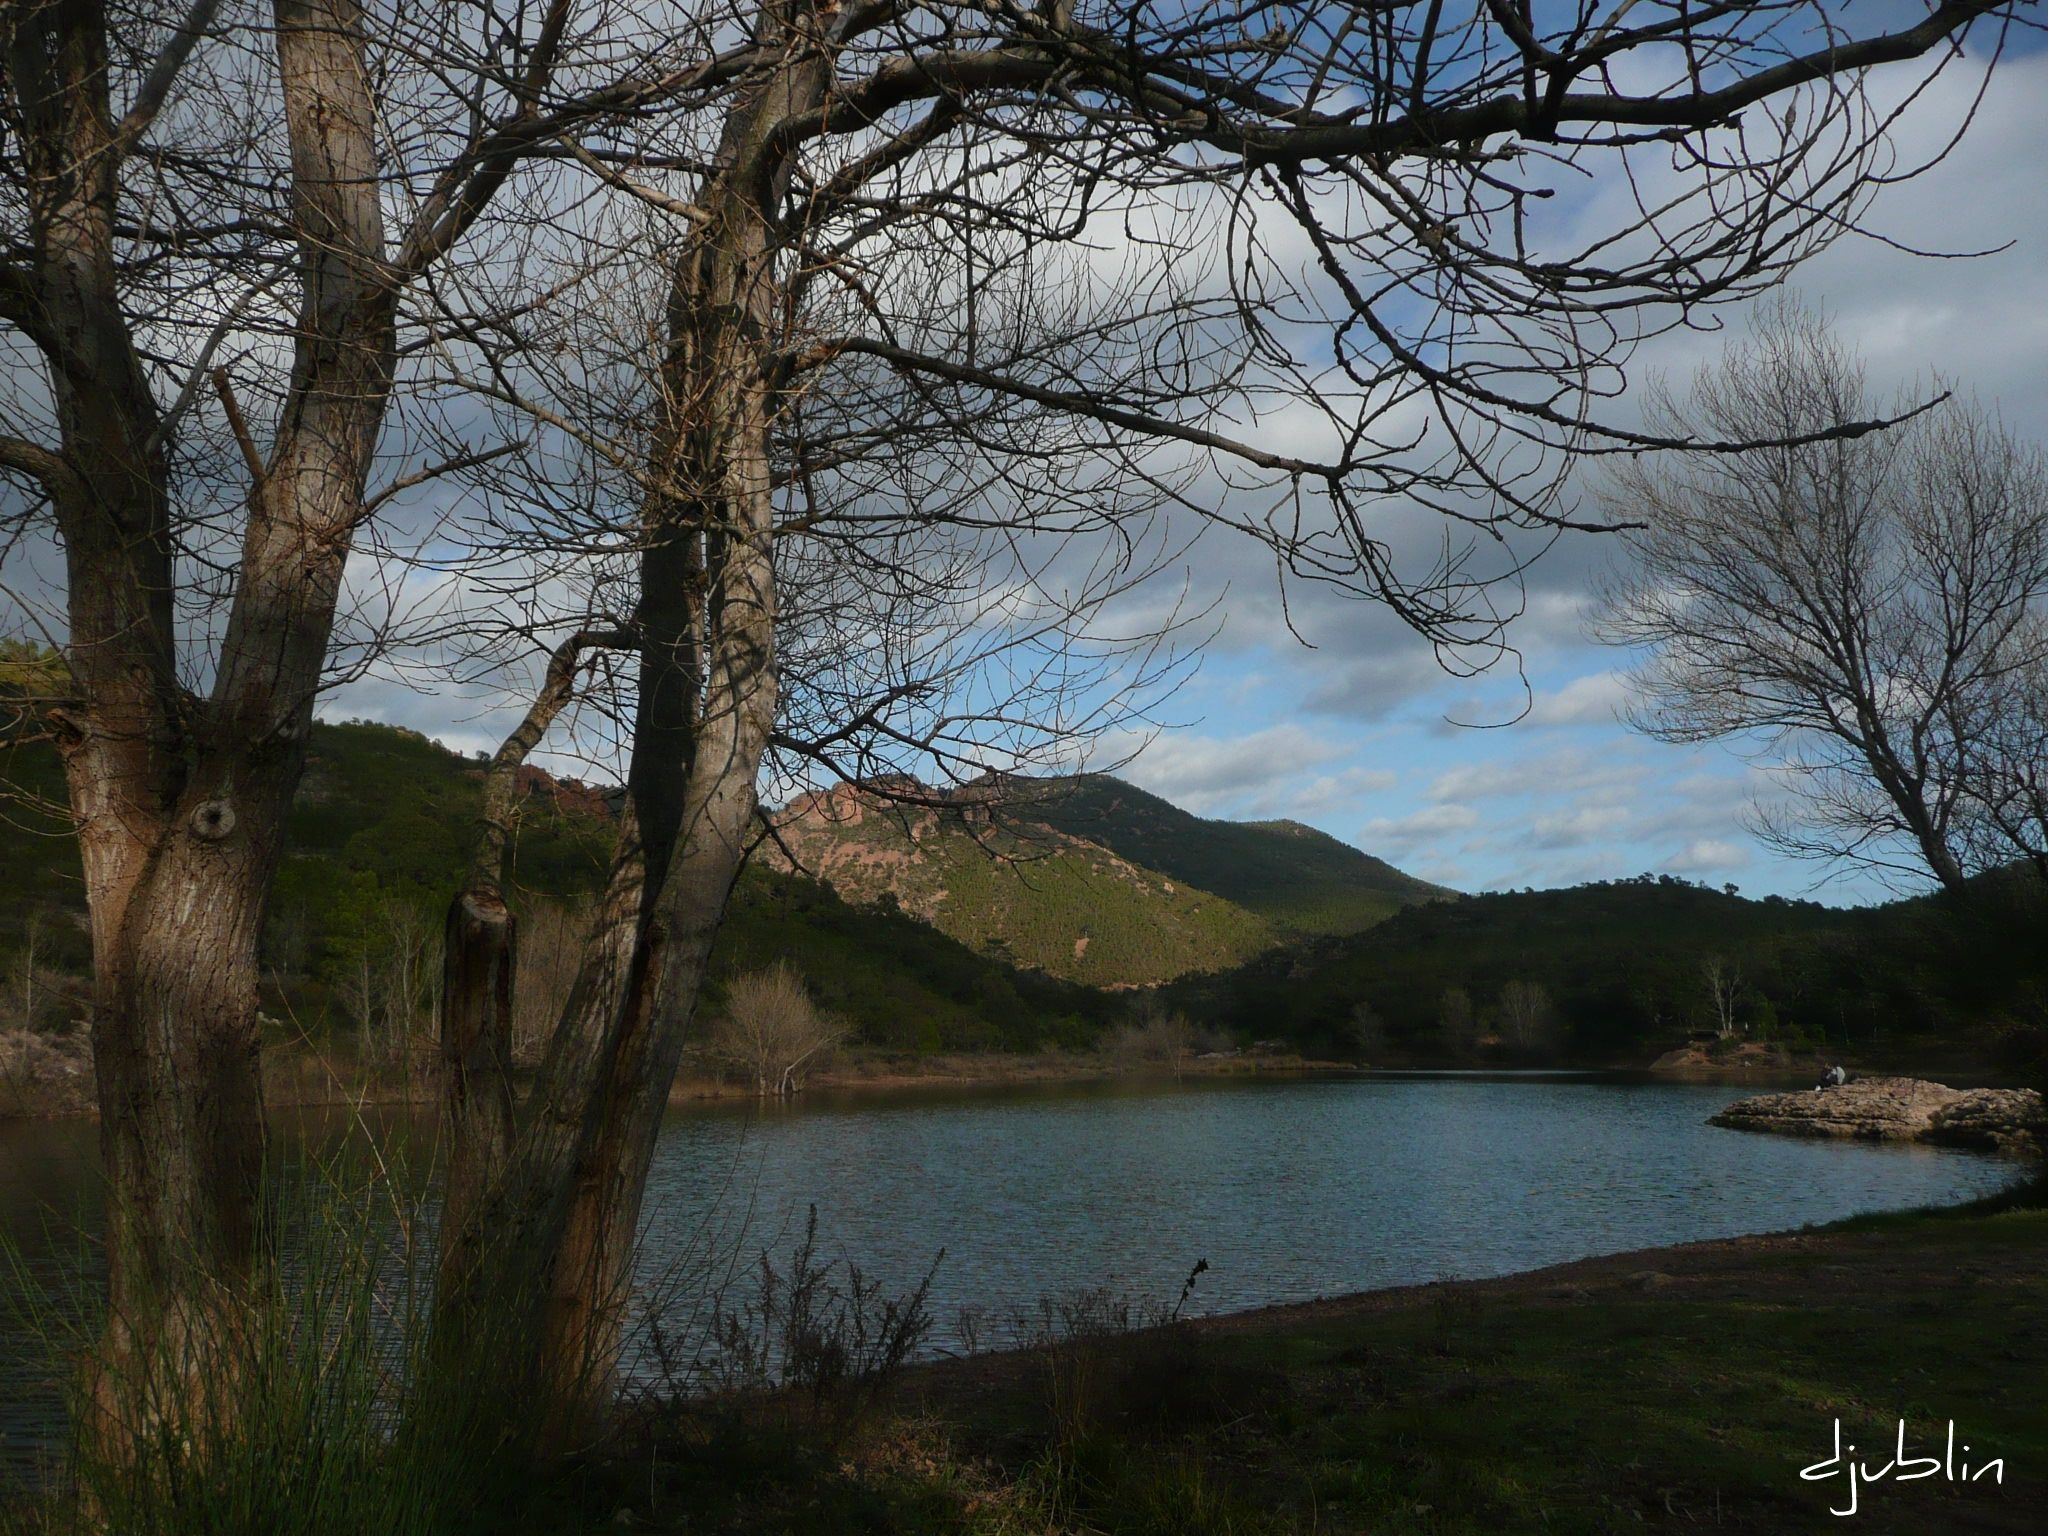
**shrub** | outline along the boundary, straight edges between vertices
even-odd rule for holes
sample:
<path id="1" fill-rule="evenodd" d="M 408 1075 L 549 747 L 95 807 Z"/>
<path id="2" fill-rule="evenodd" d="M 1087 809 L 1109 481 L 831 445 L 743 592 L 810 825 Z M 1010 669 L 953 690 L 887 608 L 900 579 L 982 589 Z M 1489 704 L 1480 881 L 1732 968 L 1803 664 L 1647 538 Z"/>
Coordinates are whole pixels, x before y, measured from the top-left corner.
<path id="1" fill-rule="evenodd" d="M 784 960 L 763 969 L 742 974 L 727 984 L 725 1011 L 713 1026 L 708 1044 L 713 1055 L 753 1078 L 759 1095 L 785 1097 L 801 1089 L 803 1075 L 826 1059 L 848 1032 L 841 1019 L 817 1009 L 801 976 Z"/>
<path id="2" fill-rule="evenodd" d="M 945 1252 L 941 1250 L 917 1286 L 905 1295 L 890 1295 L 853 1261 L 821 1261 L 818 1254 L 817 1211 L 813 1204 L 787 1270 L 778 1270 L 765 1250 L 758 1259 L 753 1293 L 734 1304 L 719 1296 L 712 1309 L 708 1341 L 700 1353 L 686 1360 L 656 1319 L 651 1325 L 652 1350 L 667 1392 L 677 1399 L 703 1386 L 726 1398 L 772 1391 L 792 1394 L 807 1406 L 813 1420 L 823 1420 L 828 1409 L 853 1410 L 870 1403 L 924 1344 L 933 1328 L 928 1295 Z"/>

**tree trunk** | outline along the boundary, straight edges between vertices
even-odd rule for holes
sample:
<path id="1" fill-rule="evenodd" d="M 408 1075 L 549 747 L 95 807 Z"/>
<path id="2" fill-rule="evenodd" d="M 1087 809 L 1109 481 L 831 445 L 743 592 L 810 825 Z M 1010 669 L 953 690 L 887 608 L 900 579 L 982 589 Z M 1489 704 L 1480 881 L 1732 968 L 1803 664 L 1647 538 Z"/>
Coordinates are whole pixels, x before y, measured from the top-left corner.
<path id="1" fill-rule="evenodd" d="M 555 1244 L 541 1334 L 539 1364 L 548 1399 L 558 1407 L 553 1438 L 570 1440 L 606 1406 L 615 1385 L 639 1216 L 654 1145 L 709 959 L 740 864 L 755 807 L 754 782 L 772 718 L 773 676 L 759 679 L 719 767 L 702 766 L 694 773 L 689 815 L 669 872 L 637 951 L 628 1004 L 597 1078 L 592 1108 L 568 1173 L 568 1197 Z"/>
<path id="2" fill-rule="evenodd" d="M 677 494 L 651 500 L 640 617 L 643 670 L 680 678 L 658 702 L 643 682 L 643 709 L 655 702 L 660 731 L 636 736 L 634 785 L 660 793 L 664 774 L 643 769 L 643 753 L 675 762 L 674 720 L 688 726 L 679 797 L 642 808 L 648 897 L 621 1012 L 599 1053 L 552 1243 L 539 1361 L 544 1394 L 557 1411 L 549 1432 L 558 1445 L 572 1439 L 606 1407 L 615 1386 L 641 1205 L 659 1125 L 756 810 L 756 782 L 776 716 L 774 530 L 770 437 L 779 402 L 772 359 L 789 294 L 778 284 L 778 208 L 787 168 L 767 157 L 775 123 L 821 99 L 827 75 L 820 53 L 792 47 L 791 62 L 728 122 L 720 175 L 700 200 L 714 215 L 679 262 L 670 304 L 665 399 L 683 405 L 660 466 Z M 646 580 L 679 547 L 703 568 L 699 589 Z"/>
<path id="3" fill-rule="evenodd" d="M 517 922 L 504 897 L 513 822 L 517 812 L 519 770 L 571 696 L 582 652 L 592 647 L 624 647 L 631 637 L 619 631 L 584 631 L 567 638 L 553 653 L 540 691 L 519 724 L 504 740 L 487 769 L 479 837 L 465 881 L 452 900 L 446 917 L 441 1012 L 442 1087 L 448 1134 L 443 1211 L 442 1284 L 459 1291 L 476 1256 L 480 1217 L 489 1192 L 506 1173 L 514 1149 L 515 1105 L 511 1072 L 513 1011 L 516 983 Z M 597 923 L 600 934 L 618 925 L 617 902 L 606 903 L 612 921 Z M 637 868 L 633 875 L 632 921 L 637 921 Z M 609 951 L 602 940 L 595 951 L 601 963 Z"/>
<path id="4" fill-rule="evenodd" d="M 499 891 L 464 888 L 451 902 L 446 921 L 441 1029 L 442 1090 L 448 1125 L 442 1220 L 451 1232 L 465 1232 L 485 1192 L 503 1172 L 513 1147 L 514 1101 L 511 1073 L 511 1023 L 516 981 L 517 922 Z M 460 1284 L 455 1269 L 467 1261 L 453 1242 L 442 1245 L 444 1283 Z"/>
<path id="5" fill-rule="evenodd" d="M 755 785 L 777 711 L 770 434 L 779 405 L 774 359 L 788 295 L 780 282 L 778 208 L 788 178 L 772 133 L 781 118 L 819 102 L 828 76 L 822 51 L 790 36 L 786 63 L 729 117 L 718 163 L 698 202 L 711 214 L 675 265 L 662 376 L 664 414 L 653 466 L 658 487 L 644 505 L 640 606 L 634 626 L 641 674 L 626 822 L 610 885 L 570 1003 L 551 1043 L 518 1144 L 496 1191 L 449 1240 L 468 1253 L 473 1279 L 458 1308 L 535 1304 L 533 1351 L 517 1368 L 530 1373 L 546 1443 L 565 1449 L 605 1412 L 616 1381 L 640 1210 L 656 1135 L 756 809 Z M 763 7 L 768 31 L 815 25 L 806 5 Z"/>
<path id="6" fill-rule="evenodd" d="M 240 1324 L 243 1285 L 257 1260 L 257 1211 L 266 1146 L 258 1035 L 259 942 L 285 814 L 303 754 L 286 744 L 265 753 L 198 751 L 186 791 L 122 905 L 119 927 L 95 946 L 93 1041 L 107 1201 L 110 1323 L 92 1391 L 101 1449 L 121 1454 L 169 1413 L 193 1426 L 233 1418 L 235 1386 L 247 1361 Z"/>
<path id="7" fill-rule="evenodd" d="M 93 1390 L 106 1428 L 133 1433 L 164 1417 L 228 1405 L 233 1374 L 221 1374 L 242 1283 L 255 1259 L 257 1185 L 265 1148 L 256 1018 L 258 941 L 355 523 L 391 379 L 395 345 L 361 16 L 352 0 L 278 0 L 275 38 L 300 240 L 301 316 L 290 386 L 267 463 L 247 444 L 252 476 L 244 543 L 209 698 L 191 696 L 178 683 L 169 435 L 122 307 L 114 256 L 122 141 L 108 95 L 107 14 L 97 4 L 42 6 L 10 20 L 9 83 L 24 122 L 35 302 L 15 317 L 46 362 L 61 449 L 32 466 L 49 491 L 65 549 L 72 698 L 51 713 L 81 847 L 93 951 L 93 1042 L 108 1198 L 109 1334 Z"/>

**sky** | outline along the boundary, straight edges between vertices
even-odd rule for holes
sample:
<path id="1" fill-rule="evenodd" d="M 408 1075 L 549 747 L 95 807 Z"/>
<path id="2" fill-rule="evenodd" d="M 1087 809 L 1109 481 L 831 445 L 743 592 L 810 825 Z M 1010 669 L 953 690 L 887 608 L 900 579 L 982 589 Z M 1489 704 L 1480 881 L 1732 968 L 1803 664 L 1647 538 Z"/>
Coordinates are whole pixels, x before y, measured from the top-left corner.
<path id="1" fill-rule="evenodd" d="M 1122 775 L 1206 817 L 1299 819 L 1427 879 L 1467 891 L 1540 888 L 1651 872 L 1840 904 L 1883 899 L 1898 890 L 1872 874 L 1781 857 L 1748 832 L 1748 808 L 1777 789 L 1753 742 L 1695 748 L 1666 745 L 1635 734 L 1619 721 L 1629 657 L 1586 636 L 1591 576 L 1618 553 L 1610 539 L 1582 535 L 1564 540 L 1530 575 L 1527 611 L 1511 630 L 1527 685 L 1507 667 L 1479 680 L 1446 677 L 1429 649 L 1375 611 L 1325 606 L 1295 617 L 1311 650 L 1286 633 L 1270 601 L 1225 599 L 1225 627 L 1170 715 L 1185 725 L 1144 742 Z M 1903 246 L 1956 251 L 2008 247 L 1970 260 L 1934 260 L 1869 239 L 1843 239 L 1797 272 L 1793 291 L 1832 316 L 1838 335 L 1863 355 L 1878 394 L 1943 373 L 2032 440 L 2048 436 L 2048 58 L 2038 47 L 2001 63 L 1971 131 L 1945 165 L 1880 195 L 1868 225 Z M 1718 353 L 1724 338 L 1692 336 L 1645 357 L 1636 379 L 1661 370 L 1676 386 Z M 1955 74 L 1913 124 L 1923 139 L 1953 127 L 1968 80 Z M 1245 557 L 1242 591 L 1260 592 L 1260 561 Z"/>
<path id="2" fill-rule="evenodd" d="M 1749 834 L 1746 809 L 1775 790 L 1768 768 L 1730 747 L 1675 748 L 1634 734 L 1620 720 L 1629 657 L 1594 643 L 1585 632 L 1591 588 L 1601 567 L 1621 553 L 1613 539 L 1568 535 L 1529 573 L 1524 611 L 1507 635 L 1520 660 L 1479 678 L 1447 675 L 1433 652 L 1381 607 L 1303 592 L 1283 617 L 1268 552 L 1219 533 L 1205 538 L 1190 565 L 1197 602 L 1213 602 L 1220 626 L 1197 671 L 1160 712 L 1173 728 L 1103 740 L 1097 757 L 1130 780 L 1206 817 L 1298 819 L 1430 880 L 1467 891 L 1556 886 L 1650 872 L 1840 903 L 1878 900 L 1893 891 L 1872 875 L 1785 860 Z M 2029 35 L 1994 74 L 1971 131 L 1943 165 L 1880 196 L 1866 224 L 1886 240 L 1848 236 L 1799 270 L 1794 290 L 1832 316 L 1838 334 L 1863 355 L 1880 394 L 1944 373 L 2027 436 L 2048 441 L 2048 200 L 2040 156 L 2048 138 L 2048 51 Z M 489 684 L 370 676 L 334 689 L 320 711 L 327 719 L 370 717 L 412 726 L 464 751 L 494 747 L 517 714 L 508 693 Z M 1968 68 L 1946 72 L 1900 133 L 1901 160 L 1912 162 L 1954 131 L 1979 77 Z M 1725 338 L 1686 333 L 1649 348 L 1630 371 L 1634 384 L 1662 371 L 1676 383 L 1718 355 Z M 1967 260 L 1933 259 L 1901 247 L 1997 251 Z M 537 754 L 558 771 L 589 772 L 572 752 Z M 1732 334 L 1744 329 L 1740 312 L 1723 312 Z"/>

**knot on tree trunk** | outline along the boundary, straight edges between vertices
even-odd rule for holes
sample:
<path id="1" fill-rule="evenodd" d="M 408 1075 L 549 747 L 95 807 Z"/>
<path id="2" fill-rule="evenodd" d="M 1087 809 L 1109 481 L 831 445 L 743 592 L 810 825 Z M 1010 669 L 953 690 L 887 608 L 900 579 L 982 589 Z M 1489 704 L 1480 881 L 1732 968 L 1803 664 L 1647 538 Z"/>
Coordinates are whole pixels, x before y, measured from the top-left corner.
<path id="1" fill-rule="evenodd" d="M 226 800 L 209 800 L 198 805 L 190 817 L 190 827 L 193 835 L 202 841 L 215 842 L 225 839 L 234 831 L 237 819 L 233 807 Z"/>

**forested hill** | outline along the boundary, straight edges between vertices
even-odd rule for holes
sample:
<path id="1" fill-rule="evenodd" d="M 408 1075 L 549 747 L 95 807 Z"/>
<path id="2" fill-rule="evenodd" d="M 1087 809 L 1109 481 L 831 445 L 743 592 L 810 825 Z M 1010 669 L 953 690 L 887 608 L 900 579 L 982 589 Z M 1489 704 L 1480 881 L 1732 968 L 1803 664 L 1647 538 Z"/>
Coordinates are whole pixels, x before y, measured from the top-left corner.
<path id="1" fill-rule="evenodd" d="M 980 784 L 943 792 L 907 781 L 854 785 L 803 796 L 775 816 L 777 842 L 763 853 L 780 866 L 810 872 L 856 903 L 889 901 L 974 947 L 1038 970 L 1101 987 L 1149 986 L 1186 974 L 1221 970 L 1308 933 L 1355 932 L 1414 902 L 1448 894 L 1314 830 L 1290 822 L 1242 824 L 1205 820 L 1104 775 Z"/>
<path id="2" fill-rule="evenodd" d="M 1091 980 L 1123 981 L 1163 962 L 1187 973 L 1162 990 L 1166 1004 L 1245 1040 L 1280 1039 L 1316 1056 L 1415 1064 L 1579 1061 L 1638 1064 L 1726 1021 L 1741 1035 L 1912 1065 L 2021 1063 L 2040 1046 L 2048 988 L 2048 909 L 2035 886 L 1987 880 L 1972 900 L 1920 899 L 1853 911 L 1779 899 L 1754 901 L 1669 878 L 1619 881 L 1564 890 L 1413 901 L 1431 889 L 1312 832 L 1204 821 L 1110 779 L 1054 784 L 1040 826 L 1013 865 L 990 860 L 980 844 L 1022 834 L 960 817 L 924 846 L 925 860 L 869 888 L 861 871 L 902 853 L 902 822 L 847 828 L 834 888 L 754 863 L 743 877 L 714 963 L 713 1007 L 724 978 L 786 957 L 866 1044 L 919 1051 L 1085 1046 L 1131 1013 L 1133 995 L 1046 974 L 1060 963 Z M 371 724 L 317 725 L 265 937 L 266 1007 L 296 1033 L 391 1031 L 409 1006 L 414 1029 L 430 1028 L 431 949 L 468 848 L 482 788 L 479 765 L 413 733 Z M 82 1011 L 86 950 L 76 851 L 61 811 L 62 781 L 47 742 L 0 743 L 0 778 L 11 790 L 0 840 L 0 1027 L 63 1028 Z M 533 773 L 517 836 L 515 898 L 529 924 L 520 970 L 543 1020 L 573 965 L 575 907 L 599 882 L 614 832 L 606 791 Z M 946 932 L 905 910 L 919 885 L 961 917 Z M 1373 899 L 1409 902 L 1370 929 L 1302 937 L 1299 930 L 1364 921 Z"/>
<path id="3" fill-rule="evenodd" d="M 1083 1041 L 1129 1002 L 1089 988 L 1125 989 L 1241 963 L 1307 926 L 1356 927 L 1431 889 L 1316 833 L 1202 821 L 1144 793 L 1100 778 L 1060 782 L 1047 802 L 1068 825 L 1092 827 L 1106 842 L 1032 821 L 999 825 L 964 800 L 960 815 L 927 815 L 916 838 L 900 817 L 782 816 L 784 839 L 800 853 L 801 874 L 774 867 L 778 849 L 765 847 L 742 881 L 716 967 L 721 975 L 783 955 L 798 962 L 825 1003 L 850 1014 L 869 1041 L 949 1049 Z M 407 964 L 418 970 L 466 860 L 481 794 L 481 765 L 411 731 L 363 722 L 316 724 L 263 941 L 271 1007 L 313 1029 L 378 1014 Z M 46 741 L 2 743 L 11 832 L 0 844 L 0 959 L 47 970 L 41 1012 L 70 1013 L 87 962 L 76 851 L 63 814 L 61 773 Z M 532 916 L 530 954 L 558 957 L 576 903 L 597 889 L 613 837 L 613 791 L 531 771 L 516 841 L 515 898 Z M 1231 887 L 1243 903 L 1200 887 L 1185 870 Z M 1282 879 L 1290 852 L 1301 854 L 1294 894 Z M 1142 850 L 1170 867 L 1162 873 L 1121 850 Z M 842 786 L 837 801 L 858 806 L 864 793 Z"/>
<path id="4" fill-rule="evenodd" d="M 1351 933 L 1370 927 L 1406 906 L 1455 894 L 1417 878 L 1313 828 L 1288 820 L 1240 823 L 1200 818 L 1161 798 L 1105 775 L 1093 774 L 1042 781 L 1022 813 L 1061 832 L 1097 843 L 1126 859 L 1222 897 L 1260 915 L 1282 931 L 1298 933 Z"/>
<path id="5" fill-rule="evenodd" d="M 2022 1067 L 2042 1048 L 2048 991 L 2048 903 L 2036 881 L 2017 875 L 1982 880 L 1968 897 L 1920 897 L 1871 908 L 1842 909 L 1773 897 L 1758 901 L 1669 877 L 1642 877 L 1565 889 L 1464 897 L 1413 906 L 1362 934 L 1323 939 L 1260 957 L 1227 974 L 1187 980 L 1167 990 L 1173 1002 L 1207 1021 L 1250 1035 L 1288 1039 L 1325 1054 L 1361 1054 L 1380 1062 L 1532 1061 L 1640 1064 L 1687 1038 L 1732 1028 L 1737 1037 L 1901 1062 Z"/>
<path id="6" fill-rule="evenodd" d="M 409 1009 L 414 1030 L 430 1029 L 431 956 L 445 906 L 464 868 L 481 796 L 480 766 L 415 733 L 378 724 L 315 724 L 264 941 L 265 1005 L 288 1033 L 349 1038 L 391 1032 Z M 922 1052 L 1086 1046 L 1129 1000 L 1012 966 L 897 912 L 852 906 L 814 883 L 755 866 L 743 875 L 714 959 L 714 987 L 736 972 L 787 958 L 803 973 L 820 1003 L 846 1017 L 865 1043 Z M 83 1011 L 87 950 L 77 852 L 61 812 L 63 789 L 55 755 L 44 742 L 0 743 L 0 783 L 7 790 L 0 847 L 0 1028 L 63 1029 Z M 576 906 L 600 883 L 614 833 L 604 790 L 530 773 L 517 835 L 513 900 L 524 916 L 519 1013 L 545 1018 L 573 963 Z M 18 1019 L 23 995 L 35 998 L 33 1020 Z M 32 989 L 19 985 L 25 965 L 39 978 Z"/>

